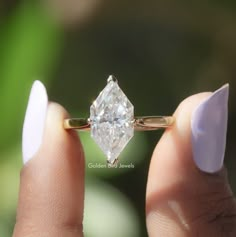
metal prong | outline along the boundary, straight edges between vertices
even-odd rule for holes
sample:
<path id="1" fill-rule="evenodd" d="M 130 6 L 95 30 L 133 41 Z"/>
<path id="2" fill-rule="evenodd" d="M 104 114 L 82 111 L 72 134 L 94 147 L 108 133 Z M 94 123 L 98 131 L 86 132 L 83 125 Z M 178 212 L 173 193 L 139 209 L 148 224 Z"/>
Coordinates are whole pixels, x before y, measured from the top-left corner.
<path id="1" fill-rule="evenodd" d="M 110 75 L 107 80 L 107 84 L 108 83 L 112 81 L 118 83 L 118 80 L 112 75 Z"/>
<path id="2" fill-rule="evenodd" d="M 111 163 L 108 159 L 107 162 L 107 164 L 111 167 L 116 167 L 116 166 L 118 162 L 118 158 L 117 158 L 112 162 Z"/>

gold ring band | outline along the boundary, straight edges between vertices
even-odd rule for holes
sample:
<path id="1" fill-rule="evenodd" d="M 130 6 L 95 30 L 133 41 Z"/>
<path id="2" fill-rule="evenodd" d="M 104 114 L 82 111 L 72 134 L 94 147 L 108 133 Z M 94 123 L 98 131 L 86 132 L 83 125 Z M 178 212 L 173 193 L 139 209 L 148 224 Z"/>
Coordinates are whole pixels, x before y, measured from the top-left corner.
<path id="1" fill-rule="evenodd" d="M 138 117 L 135 117 L 132 122 L 135 130 L 138 131 L 146 131 L 157 130 L 161 128 L 165 128 L 169 127 L 173 124 L 174 120 L 174 117 L 170 116 L 142 116 Z M 91 120 L 87 118 L 72 118 L 68 119 L 64 119 L 64 128 L 67 129 L 76 129 L 80 131 L 90 131 Z"/>

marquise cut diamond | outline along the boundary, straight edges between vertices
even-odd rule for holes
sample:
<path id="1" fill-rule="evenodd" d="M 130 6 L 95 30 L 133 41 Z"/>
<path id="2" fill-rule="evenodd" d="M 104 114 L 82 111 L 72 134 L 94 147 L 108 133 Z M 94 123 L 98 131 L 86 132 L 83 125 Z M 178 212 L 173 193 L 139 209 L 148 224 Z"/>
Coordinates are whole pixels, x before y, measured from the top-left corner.
<path id="1" fill-rule="evenodd" d="M 105 88 L 101 92 L 97 98 L 93 103 L 90 108 L 90 113 L 91 135 L 92 137 L 101 149 L 107 156 L 107 161 L 112 164 L 114 163 L 119 155 L 130 140 L 133 136 L 134 132 L 134 127 L 133 123 L 134 115 L 134 107 L 118 85 L 117 80 L 112 76 L 108 77 L 108 82 Z"/>

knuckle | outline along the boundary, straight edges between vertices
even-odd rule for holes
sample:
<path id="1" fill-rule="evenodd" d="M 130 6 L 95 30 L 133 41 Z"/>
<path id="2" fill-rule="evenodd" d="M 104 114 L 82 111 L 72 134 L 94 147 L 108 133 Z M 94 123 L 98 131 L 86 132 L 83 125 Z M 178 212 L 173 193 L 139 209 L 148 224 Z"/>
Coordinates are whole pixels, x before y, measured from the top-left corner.
<path id="1" fill-rule="evenodd" d="M 224 236 L 232 236 L 232 233 L 235 237 L 236 231 L 236 215 L 235 204 L 235 200 L 233 196 L 229 195 L 219 200 L 215 203 L 215 208 L 213 205 L 214 210 L 212 215 L 208 220 L 207 223 L 211 225 L 216 226 L 219 232 L 220 233 Z"/>
<path id="2" fill-rule="evenodd" d="M 204 233 L 210 233 L 204 236 L 212 236 L 212 232 L 214 236 L 232 237 L 236 235 L 236 202 L 235 197 L 231 194 L 222 195 L 221 193 L 214 192 L 207 195 L 204 202 L 202 202 L 202 207 L 200 211 L 200 215 L 199 215 L 192 220 L 192 224 L 196 227 L 196 233 L 199 233 L 199 230 Z M 198 234 L 199 236 L 202 236 Z"/>

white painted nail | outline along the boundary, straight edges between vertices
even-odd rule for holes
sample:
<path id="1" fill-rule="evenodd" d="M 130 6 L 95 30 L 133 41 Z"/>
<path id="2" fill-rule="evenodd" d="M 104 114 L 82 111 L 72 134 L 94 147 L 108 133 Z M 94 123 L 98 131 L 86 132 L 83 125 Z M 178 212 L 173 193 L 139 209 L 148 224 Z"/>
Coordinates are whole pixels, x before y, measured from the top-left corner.
<path id="1" fill-rule="evenodd" d="M 48 98 L 45 86 L 39 81 L 35 81 L 33 84 L 30 94 L 27 108 L 23 127 L 22 147 L 23 157 L 23 162 L 24 164 L 32 158 L 39 149 L 42 142 L 45 122 L 47 112 L 48 102 Z"/>

